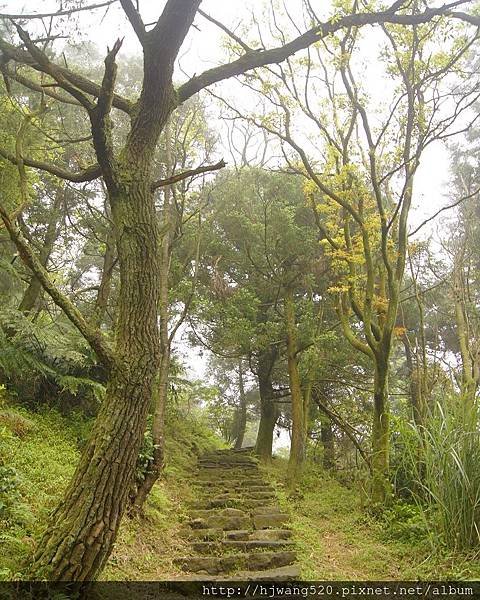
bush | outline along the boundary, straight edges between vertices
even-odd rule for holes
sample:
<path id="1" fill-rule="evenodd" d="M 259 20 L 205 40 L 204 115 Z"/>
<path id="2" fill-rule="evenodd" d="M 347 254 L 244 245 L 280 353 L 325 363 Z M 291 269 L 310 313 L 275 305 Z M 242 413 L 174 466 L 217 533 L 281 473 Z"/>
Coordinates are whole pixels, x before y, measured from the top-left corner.
<path id="1" fill-rule="evenodd" d="M 415 498 L 425 517 L 425 522 L 429 524 L 431 542 L 436 546 L 443 546 L 454 551 L 466 551 L 479 548 L 480 542 L 480 432 L 478 425 L 478 410 L 466 411 L 462 405 L 460 398 L 456 397 L 435 406 L 424 427 L 414 429 L 417 439 L 417 446 L 421 448 L 421 453 L 409 451 L 410 469 L 415 475 Z"/>

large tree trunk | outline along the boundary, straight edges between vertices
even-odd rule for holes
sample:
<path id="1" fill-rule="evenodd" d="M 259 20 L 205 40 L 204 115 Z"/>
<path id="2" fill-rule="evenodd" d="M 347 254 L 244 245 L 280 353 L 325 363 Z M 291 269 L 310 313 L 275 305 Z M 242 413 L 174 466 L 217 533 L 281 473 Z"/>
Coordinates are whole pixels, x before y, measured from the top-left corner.
<path id="1" fill-rule="evenodd" d="M 371 461 L 372 469 L 372 500 L 374 504 L 384 504 L 391 492 L 389 481 L 389 450 L 390 440 L 388 394 L 388 358 L 381 357 L 377 357 L 375 366 L 374 385 L 374 409 L 372 435 L 372 457 Z"/>
<path id="2" fill-rule="evenodd" d="M 277 352 L 275 348 L 271 347 L 262 352 L 259 357 L 258 362 L 257 374 L 259 386 L 261 414 L 255 449 L 256 453 L 261 460 L 266 462 L 270 461 L 272 457 L 273 435 L 278 416 L 278 410 L 274 400 L 274 393 L 272 381 L 272 372 L 277 356 Z"/>
<path id="3" fill-rule="evenodd" d="M 121 173 L 127 182 L 116 197 L 110 198 L 120 267 L 120 291 L 115 354 L 104 402 L 95 423 L 92 434 L 62 501 L 51 517 L 50 523 L 38 547 L 30 573 L 35 578 L 39 577 L 54 580 L 93 580 L 105 564 L 111 551 L 126 504 L 146 423 L 146 417 L 151 404 L 153 384 L 158 371 L 160 355 L 157 315 L 160 282 L 158 221 L 149 179 L 140 166 L 130 165 L 130 169 L 125 166 Z"/>
<path id="4" fill-rule="evenodd" d="M 298 479 L 305 456 L 306 423 L 305 412 L 304 399 L 302 391 L 297 359 L 298 349 L 294 300 L 293 293 L 288 289 L 285 298 L 285 315 L 287 339 L 287 361 L 291 400 L 292 429 L 290 453 L 287 474 L 287 480 L 290 485 L 294 485 Z"/>
<path id="5" fill-rule="evenodd" d="M 152 460 L 144 479 L 139 486 L 133 500 L 133 513 L 140 513 L 149 494 L 164 468 L 165 450 L 165 409 L 167 401 L 171 351 L 171 341 L 169 335 L 169 278 L 171 261 L 172 231 L 174 222 L 171 203 L 172 189 L 169 185 L 164 188 L 162 222 L 163 235 L 161 244 L 160 261 L 159 325 L 161 360 L 153 402 L 152 436 L 154 447 Z M 165 128 L 165 174 L 168 178 L 172 171 L 171 138 L 170 124 L 168 121 Z"/>
<path id="6" fill-rule="evenodd" d="M 234 447 L 236 449 L 242 449 L 246 429 L 247 419 L 247 403 L 243 378 L 244 376 L 242 361 L 240 359 L 238 370 L 239 398 L 239 405 L 236 417 L 236 429 L 235 433 L 236 435 Z"/>

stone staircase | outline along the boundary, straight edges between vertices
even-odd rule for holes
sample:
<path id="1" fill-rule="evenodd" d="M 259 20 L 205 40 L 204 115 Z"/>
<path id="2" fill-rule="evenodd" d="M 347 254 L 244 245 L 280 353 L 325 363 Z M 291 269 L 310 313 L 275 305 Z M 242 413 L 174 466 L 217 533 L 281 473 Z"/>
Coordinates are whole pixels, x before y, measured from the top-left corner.
<path id="1" fill-rule="evenodd" d="M 191 508 L 189 524 L 183 533 L 190 543 L 191 555 L 176 560 L 176 564 L 185 574 L 181 579 L 186 581 L 205 580 L 230 580 L 247 581 L 258 580 L 281 581 L 298 579 L 300 570 L 295 563 L 296 555 L 288 524 L 289 517 L 279 508 L 274 489 L 262 478 L 256 459 L 248 448 L 247 450 L 219 450 L 205 455 L 199 459 L 196 483 L 198 487 L 199 498 Z"/>

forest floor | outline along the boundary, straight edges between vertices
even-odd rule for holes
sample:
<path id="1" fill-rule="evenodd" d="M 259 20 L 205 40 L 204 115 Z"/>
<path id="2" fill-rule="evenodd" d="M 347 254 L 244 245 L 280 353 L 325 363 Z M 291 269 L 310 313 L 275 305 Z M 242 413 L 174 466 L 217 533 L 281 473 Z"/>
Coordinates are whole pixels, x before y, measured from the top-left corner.
<path id="1" fill-rule="evenodd" d="M 297 493 L 287 496 L 284 488 L 286 461 L 278 457 L 264 473 L 276 489 L 281 504 L 290 514 L 303 580 L 347 580 L 480 579 L 480 563 L 477 558 L 459 555 L 434 557 L 415 514 L 401 506 L 392 509 L 380 520 L 369 515 L 362 505 L 362 495 L 356 485 L 345 486 L 313 465 L 306 469 Z M 0 411 L 0 580 L 22 579 L 22 566 L 31 554 L 51 508 L 56 504 L 72 473 L 88 428 L 82 419 L 73 417 L 65 418 L 52 409 L 36 413 L 10 406 Z M 191 484 L 197 455 L 221 445 L 207 430 L 205 423 L 181 418 L 173 420 L 167 448 L 167 466 L 164 480 L 156 485 L 147 503 L 144 519 L 124 519 L 114 551 L 102 576 L 102 580 L 168 580 L 180 574 L 174 559 L 186 555 L 187 545 L 180 532 L 188 518 L 188 504 L 195 500 Z"/>

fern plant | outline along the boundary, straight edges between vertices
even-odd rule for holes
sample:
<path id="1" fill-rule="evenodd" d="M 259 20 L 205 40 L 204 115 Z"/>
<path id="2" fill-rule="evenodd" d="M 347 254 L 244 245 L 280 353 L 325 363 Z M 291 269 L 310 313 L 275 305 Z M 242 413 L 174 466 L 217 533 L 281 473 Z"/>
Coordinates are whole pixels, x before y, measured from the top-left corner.
<path id="1" fill-rule="evenodd" d="M 16 309 L 6 309 L 0 316 L 0 377 L 9 390 L 10 394 L 15 394 L 26 401 L 44 401 L 46 393 L 52 397 L 64 393 L 74 396 L 91 394 L 98 403 L 104 395 L 104 386 L 99 376 L 93 376 L 96 367 L 92 353 L 86 343 L 74 328 L 60 319 L 53 321 L 45 314 L 36 320 L 32 320 Z"/>

